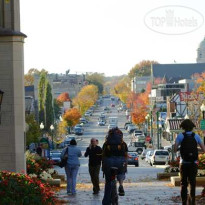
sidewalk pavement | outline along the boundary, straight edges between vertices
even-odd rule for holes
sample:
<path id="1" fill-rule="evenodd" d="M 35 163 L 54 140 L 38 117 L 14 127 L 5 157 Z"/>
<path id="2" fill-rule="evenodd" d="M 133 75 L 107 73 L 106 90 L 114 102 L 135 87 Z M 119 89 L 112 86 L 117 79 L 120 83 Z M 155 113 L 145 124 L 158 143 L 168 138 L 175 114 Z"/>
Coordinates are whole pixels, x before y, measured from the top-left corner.
<path id="1" fill-rule="evenodd" d="M 124 183 L 125 196 L 119 196 L 119 205 L 173 205 L 177 205 L 181 204 L 180 197 L 180 187 L 173 187 L 169 181 L 164 182 L 160 181 L 152 181 L 150 182 L 127 183 Z M 75 205 L 101 205 L 104 193 L 104 184 L 100 184 L 101 192 L 97 195 L 92 195 L 92 184 L 88 183 L 84 184 L 77 184 L 77 194 L 73 196 L 66 194 L 66 189 L 61 190 L 59 193 L 59 198 L 68 201 L 64 204 Z M 196 188 L 196 195 L 200 195 L 202 188 Z"/>

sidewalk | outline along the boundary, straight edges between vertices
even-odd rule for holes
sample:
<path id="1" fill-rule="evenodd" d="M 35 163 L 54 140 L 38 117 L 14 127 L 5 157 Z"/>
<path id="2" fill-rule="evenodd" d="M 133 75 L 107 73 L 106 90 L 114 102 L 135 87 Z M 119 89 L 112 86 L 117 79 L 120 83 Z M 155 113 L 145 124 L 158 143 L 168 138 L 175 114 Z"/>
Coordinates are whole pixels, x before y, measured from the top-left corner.
<path id="1" fill-rule="evenodd" d="M 124 183 L 125 196 L 119 196 L 119 205 L 173 205 L 177 205 L 181 204 L 179 194 L 180 196 L 180 187 L 172 187 L 169 181 L 165 182 L 157 181 L 150 182 L 128 183 Z M 68 202 L 64 204 L 74 205 L 102 205 L 102 200 L 104 193 L 104 184 L 101 184 L 101 190 L 99 195 L 92 195 L 92 185 L 88 183 L 85 184 L 77 184 L 77 194 L 74 196 L 68 196 L 65 189 L 61 190 L 59 194 L 59 198 L 68 201 Z M 200 195 L 202 188 L 197 188 L 196 195 Z"/>

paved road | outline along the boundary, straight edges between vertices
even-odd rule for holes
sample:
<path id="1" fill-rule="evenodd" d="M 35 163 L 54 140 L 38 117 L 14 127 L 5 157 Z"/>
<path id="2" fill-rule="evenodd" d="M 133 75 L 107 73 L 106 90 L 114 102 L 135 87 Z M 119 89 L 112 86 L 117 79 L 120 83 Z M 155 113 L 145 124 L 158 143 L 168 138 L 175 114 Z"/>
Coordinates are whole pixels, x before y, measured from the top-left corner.
<path id="1" fill-rule="evenodd" d="M 107 126 L 98 126 L 97 124 L 97 120 L 101 112 L 103 112 L 103 108 L 106 106 L 110 106 L 111 102 L 111 100 L 107 98 L 105 98 L 101 106 L 97 108 L 96 109 L 93 115 L 89 118 L 89 122 L 85 127 L 85 131 L 83 135 L 81 136 L 81 140 L 78 141 L 78 146 L 81 150 L 84 155 L 85 151 L 90 142 L 90 140 L 93 136 L 99 140 L 99 145 L 102 146 L 107 132 L 108 131 Z M 156 166 L 152 167 L 143 160 L 140 159 L 139 163 L 139 167 L 137 167 L 130 165 L 128 167 L 128 173 L 127 173 L 125 182 L 130 182 L 145 181 L 149 180 L 156 179 L 157 173 L 159 172 L 163 172 L 165 166 Z M 130 140 L 130 137 L 128 133 L 124 128 L 124 123 L 126 122 L 126 118 L 124 110 L 118 113 L 116 107 L 114 107 L 110 110 L 113 112 L 109 113 L 105 113 L 107 118 L 110 116 L 114 116 L 118 117 L 118 126 L 123 132 L 124 136 L 124 140 L 127 144 Z M 82 157 L 80 160 L 81 164 L 81 168 L 80 166 L 78 181 L 81 182 L 90 182 L 90 179 L 88 173 L 88 158 L 86 158 Z M 59 173 L 64 173 L 64 169 L 56 168 L 57 169 Z M 101 182 L 105 181 L 102 177 L 102 173 L 100 174 Z"/>
<path id="2" fill-rule="evenodd" d="M 139 163 L 139 167 L 128 166 L 128 171 L 124 185 L 125 190 L 126 194 L 124 197 L 119 197 L 119 204 L 134 205 L 177 205 L 181 204 L 180 200 L 173 202 L 171 197 L 179 196 L 179 187 L 171 187 L 169 182 L 160 182 L 156 180 L 157 172 L 163 172 L 165 166 L 156 166 L 152 167 L 143 160 L 140 159 Z M 78 176 L 77 183 L 77 196 L 68 196 L 65 190 L 61 190 L 59 197 L 68 201 L 69 202 L 65 204 L 74 205 L 98 205 L 102 204 L 103 193 L 104 187 L 104 180 L 101 171 L 100 178 L 101 193 L 97 196 L 93 196 L 92 191 L 92 186 L 90 182 L 90 177 L 88 173 L 88 159 L 83 157 L 80 160 L 81 164 Z M 86 148 L 89 144 L 91 138 L 94 137 L 99 140 L 99 145 L 102 146 L 107 130 L 107 126 L 101 127 L 97 126 L 97 120 L 99 115 L 102 111 L 104 106 L 109 106 L 111 101 L 108 99 L 104 99 L 102 106 L 95 111 L 93 116 L 90 119 L 89 124 L 85 128 L 85 132 L 80 141 L 78 141 L 78 145 L 83 153 L 85 152 Z M 119 122 L 119 128 L 121 128 L 124 134 L 124 138 L 125 142 L 129 142 L 129 136 L 126 130 L 123 129 L 126 119 L 125 112 L 118 113 L 116 108 L 112 108 L 112 113 L 107 114 L 107 116 L 118 116 Z M 64 169 L 56 167 L 59 173 L 65 174 Z M 200 194 L 202 188 L 197 188 L 197 194 Z"/>

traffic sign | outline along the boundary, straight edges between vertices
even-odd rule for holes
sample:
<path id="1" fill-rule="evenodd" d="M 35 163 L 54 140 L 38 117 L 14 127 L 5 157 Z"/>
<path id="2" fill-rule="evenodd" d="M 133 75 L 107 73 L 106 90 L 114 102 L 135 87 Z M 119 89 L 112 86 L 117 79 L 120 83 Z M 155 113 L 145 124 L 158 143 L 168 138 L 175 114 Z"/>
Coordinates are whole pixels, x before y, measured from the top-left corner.
<path id="1" fill-rule="evenodd" d="M 204 119 L 200 121 L 200 128 L 201 130 L 205 130 L 205 119 Z"/>

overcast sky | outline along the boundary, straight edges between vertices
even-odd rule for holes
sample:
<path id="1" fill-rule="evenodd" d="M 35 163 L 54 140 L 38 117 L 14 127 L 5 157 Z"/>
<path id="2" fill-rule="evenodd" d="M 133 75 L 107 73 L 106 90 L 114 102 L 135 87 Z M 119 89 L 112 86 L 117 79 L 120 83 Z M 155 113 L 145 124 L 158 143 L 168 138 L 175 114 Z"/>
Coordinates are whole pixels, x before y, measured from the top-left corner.
<path id="1" fill-rule="evenodd" d="M 92 0 L 20 0 L 21 4 L 21 30 L 28 36 L 25 42 L 25 73 L 31 68 L 45 69 L 52 73 L 64 73 L 68 69 L 73 73 L 98 72 L 105 73 L 106 76 L 127 74 L 134 65 L 142 60 L 155 60 L 162 63 L 195 63 L 199 44 L 204 39 L 205 33 L 205 25 L 204 21 L 205 7 L 205 0 Z"/>

